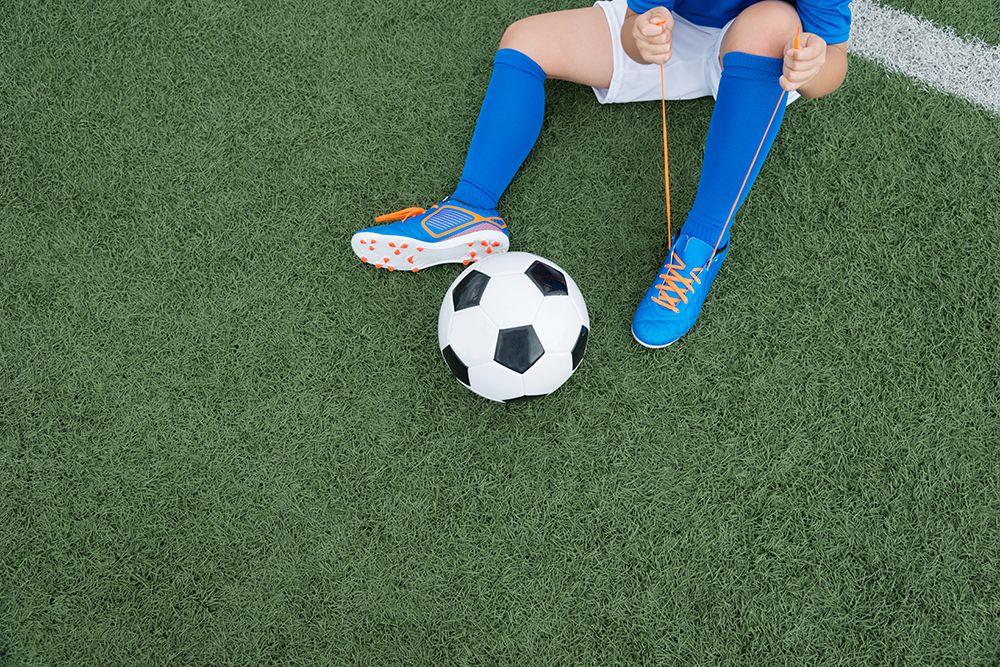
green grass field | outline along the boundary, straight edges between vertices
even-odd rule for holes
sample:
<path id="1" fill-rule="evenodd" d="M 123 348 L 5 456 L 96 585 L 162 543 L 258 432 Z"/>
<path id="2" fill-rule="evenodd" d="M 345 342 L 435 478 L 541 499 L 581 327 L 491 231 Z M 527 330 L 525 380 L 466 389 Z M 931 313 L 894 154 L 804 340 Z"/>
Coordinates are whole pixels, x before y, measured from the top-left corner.
<path id="1" fill-rule="evenodd" d="M 923 665 L 996 667 L 1000 660 L 1000 117 L 852 56 L 848 81 L 828 99 L 795 103 L 733 230 L 733 249 L 695 329 L 668 350 L 648 351 L 633 342 L 628 322 L 666 252 L 659 103 L 601 107 L 588 89 L 550 81 L 541 140 L 500 204 L 516 248 L 547 256 L 570 272 L 587 298 L 593 330 L 584 364 L 565 386 L 544 400 L 505 406 L 480 399 L 454 381 L 437 350 L 436 313 L 458 265 L 399 276 L 361 264 L 348 247 L 349 236 L 384 212 L 432 203 L 450 192 L 459 176 L 498 40 L 507 24 L 531 13 L 578 6 L 565 0 L 463 2 L 270 0 L 6 0 L 0 11 L 0 667 L 56 665 Z M 672 203 L 678 218 L 693 203 L 712 104 L 705 99 L 668 105 Z M 996 39 L 996 16 L 981 21 L 979 4 L 914 2 L 896 6 Z"/>

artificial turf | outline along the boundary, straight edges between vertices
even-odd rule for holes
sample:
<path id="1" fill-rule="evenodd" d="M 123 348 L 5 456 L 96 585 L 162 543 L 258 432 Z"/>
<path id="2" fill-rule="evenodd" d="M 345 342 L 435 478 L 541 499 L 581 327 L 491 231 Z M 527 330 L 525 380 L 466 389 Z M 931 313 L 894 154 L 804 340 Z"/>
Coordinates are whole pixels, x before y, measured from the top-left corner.
<path id="1" fill-rule="evenodd" d="M 512 406 L 486 403 L 453 380 L 437 349 L 437 307 L 460 266 L 398 276 L 357 262 L 347 240 L 380 213 L 437 201 L 455 186 L 502 29 L 523 15 L 575 6 L 556 1 L 422 2 L 88 1 L 6 2 L 0 20 L 0 520 L 0 665 L 978 665 L 1000 665 L 1000 188 L 1000 118 L 854 57 L 845 86 L 826 99 L 792 104 L 774 148 L 734 225 L 732 250 L 695 329 L 667 350 L 649 351 L 634 343 L 627 324 L 666 251 L 659 103 L 601 107 L 583 87 L 550 81 L 541 140 L 499 204 L 515 248 L 548 257 L 570 272 L 586 297 L 593 329 L 584 363 L 568 383 L 546 399 Z M 668 104 L 674 219 L 693 203 L 711 101 Z"/>

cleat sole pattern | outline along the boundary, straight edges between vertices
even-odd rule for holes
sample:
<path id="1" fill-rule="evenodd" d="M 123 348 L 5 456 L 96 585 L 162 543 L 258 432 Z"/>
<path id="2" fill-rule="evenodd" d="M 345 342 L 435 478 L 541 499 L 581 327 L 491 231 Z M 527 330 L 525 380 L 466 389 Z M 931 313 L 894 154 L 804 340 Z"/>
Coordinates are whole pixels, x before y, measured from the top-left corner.
<path id="1" fill-rule="evenodd" d="M 397 269 L 414 273 L 429 267 L 446 263 L 457 263 L 465 265 L 479 261 L 490 254 L 507 252 L 510 240 L 503 232 L 482 230 L 434 243 L 415 245 L 412 237 L 379 234 L 369 231 L 363 233 L 359 232 L 352 237 L 351 246 L 355 253 L 363 262 L 392 271 Z"/>

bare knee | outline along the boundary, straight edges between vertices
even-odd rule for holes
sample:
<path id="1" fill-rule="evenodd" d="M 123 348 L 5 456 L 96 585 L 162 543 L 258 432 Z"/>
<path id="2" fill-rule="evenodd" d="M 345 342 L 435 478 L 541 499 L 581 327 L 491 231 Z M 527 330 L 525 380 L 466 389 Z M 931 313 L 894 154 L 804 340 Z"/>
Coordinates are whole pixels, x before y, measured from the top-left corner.
<path id="1" fill-rule="evenodd" d="M 720 57 L 726 53 L 737 51 L 767 57 L 780 58 L 784 57 L 784 47 L 795 34 L 801 21 L 793 5 L 782 0 L 764 0 L 745 9 L 736 19 L 723 40 Z"/>
<path id="2" fill-rule="evenodd" d="M 531 58 L 545 73 L 547 78 L 559 79 L 597 87 L 608 87 L 613 71 L 613 56 L 610 33 L 603 8 L 591 6 L 536 15 L 517 21 L 509 26 L 501 39 L 500 48 L 514 49 Z"/>
<path id="3" fill-rule="evenodd" d="M 535 27 L 535 17 L 529 17 L 517 21 L 510 25 L 506 30 L 500 41 L 499 48 L 513 49 L 532 57 L 537 54 L 537 47 L 539 43 L 539 32 Z"/>

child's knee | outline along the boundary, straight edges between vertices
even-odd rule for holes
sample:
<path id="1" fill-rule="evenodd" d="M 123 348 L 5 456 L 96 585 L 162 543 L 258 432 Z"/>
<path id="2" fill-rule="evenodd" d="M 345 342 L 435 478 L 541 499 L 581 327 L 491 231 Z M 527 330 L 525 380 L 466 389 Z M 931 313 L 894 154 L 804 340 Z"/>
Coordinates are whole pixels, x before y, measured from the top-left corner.
<path id="1" fill-rule="evenodd" d="M 501 49 L 507 48 L 516 50 L 530 56 L 537 42 L 538 37 L 537 32 L 534 28 L 531 17 L 519 20 L 508 26 L 502 37 L 498 48 Z"/>
<path id="2" fill-rule="evenodd" d="M 784 45 L 795 35 L 800 19 L 794 6 L 783 0 L 764 0 L 744 9 L 729 30 L 723 44 L 724 51 L 740 51 L 756 55 L 783 58 Z"/>
<path id="3" fill-rule="evenodd" d="M 784 0 L 764 0 L 747 8 L 743 12 L 753 12 L 757 14 L 756 20 L 765 25 L 772 26 L 773 30 L 783 35 L 794 31 L 800 23 L 800 19 L 794 5 Z"/>

